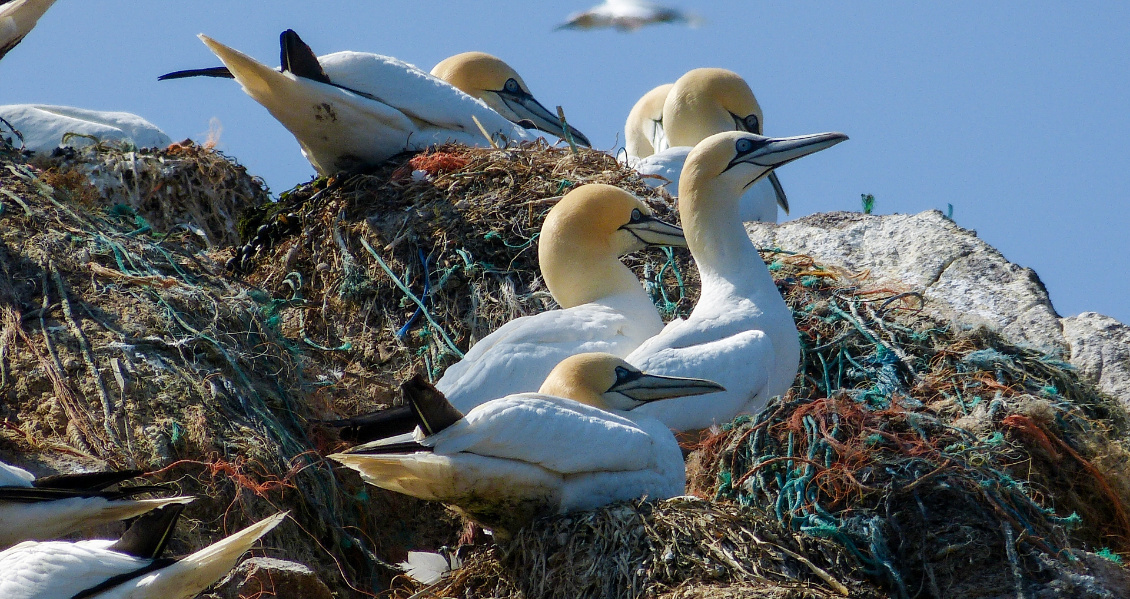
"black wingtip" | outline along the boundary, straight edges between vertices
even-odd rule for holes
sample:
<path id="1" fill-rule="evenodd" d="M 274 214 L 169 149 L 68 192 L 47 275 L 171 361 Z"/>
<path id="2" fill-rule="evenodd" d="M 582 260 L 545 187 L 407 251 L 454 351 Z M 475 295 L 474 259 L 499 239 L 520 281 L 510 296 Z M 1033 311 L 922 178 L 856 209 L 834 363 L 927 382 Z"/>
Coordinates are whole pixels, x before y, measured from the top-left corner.
<path id="1" fill-rule="evenodd" d="M 234 77 L 228 68 L 223 65 L 218 67 L 214 67 L 199 69 L 192 69 L 177 71 L 165 74 L 158 77 L 158 81 L 195 77 L 201 76 L 234 79 Z"/>
<path id="2" fill-rule="evenodd" d="M 298 35 L 294 30 L 288 29 L 280 34 L 280 64 L 283 72 L 290 72 L 297 76 L 332 85 L 331 81 L 322 68 L 317 57 L 310 48 Z"/>
<path id="3" fill-rule="evenodd" d="M 140 476 L 144 472 L 140 470 L 124 470 L 122 471 L 111 471 L 70 474 L 60 474 L 37 478 L 33 483 L 34 487 L 44 489 L 52 489 L 82 491 L 99 491 L 115 484 Z"/>
<path id="4" fill-rule="evenodd" d="M 432 385 L 418 372 L 414 377 L 401 385 L 401 391 L 406 401 L 416 414 L 422 428 L 426 435 L 432 435 L 452 425 L 465 416 L 447 400 L 445 396 Z"/>
<path id="5" fill-rule="evenodd" d="M 177 522 L 186 505 L 182 504 L 172 504 L 155 509 L 137 518 L 119 540 L 112 545 L 108 549 L 140 558 L 155 560 L 163 553 L 168 543 L 171 539 Z"/>
<path id="6" fill-rule="evenodd" d="M 398 406 L 351 418 L 331 421 L 323 421 L 322 424 L 339 429 L 339 436 L 344 440 L 356 443 L 364 443 L 405 433 L 410 433 L 419 424 L 417 416 L 410 406 Z"/>

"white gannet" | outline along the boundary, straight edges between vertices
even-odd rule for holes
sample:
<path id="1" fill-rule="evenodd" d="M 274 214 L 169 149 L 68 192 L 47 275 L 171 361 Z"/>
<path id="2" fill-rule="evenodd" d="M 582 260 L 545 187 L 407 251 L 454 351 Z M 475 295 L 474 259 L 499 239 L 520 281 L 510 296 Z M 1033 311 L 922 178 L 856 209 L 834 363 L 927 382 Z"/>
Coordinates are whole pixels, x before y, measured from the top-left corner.
<path id="1" fill-rule="evenodd" d="M 9 599 L 191 599 L 226 574 L 260 537 L 280 523 L 287 513 L 281 513 L 265 519 L 181 559 L 160 558 L 172 534 L 183 505 L 171 505 L 149 513 L 135 521 L 119 540 L 89 540 L 74 542 L 55 541 L 45 542 L 27 541 L 0 553 L 0 596 Z"/>
<path id="2" fill-rule="evenodd" d="M 735 415 L 759 411 L 771 397 L 785 393 L 797 375 L 800 355 L 798 332 L 790 310 L 780 295 L 769 272 L 737 216 L 739 196 L 773 168 L 848 139 L 841 132 L 782 138 L 768 138 L 740 131 L 715 134 L 699 143 L 689 155 L 680 179 L 679 207 L 687 242 L 699 270 L 702 284 L 700 299 L 687 319 L 670 322 L 658 336 L 648 339 L 625 359 L 644 371 L 667 375 L 701 377 L 717 381 L 728 390 L 705 399 L 676 399 L 641 407 L 640 412 L 657 418 L 676 431 L 700 429 L 730 421 Z"/>
<path id="3" fill-rule="evenodd" d="M 317 57 L 293 30 L 286 30 L 280 35 L 282 65 L 275 70 L 202 34 L 200 38 L 223 61 L 224 67 L 179 71 L 161 76 L 159 80 L 196 76 L 232 77 L 238 81 L 246 93 L 262 105 L 296 137 L 304 154 L 319 173 L 324 174 L 375 164 L 403 151 L 421 149 L 450 140 L 474 146 L 488 143 L 472 116 L 492 135 L 519 140 L 534 139 L 526 130 L 527 126 L 564 136 L 560 123 L 530 95 L 518 76 L 498 58 L 456 61 L 443 69 L 445 75 L 456 77 L 465 88 L 480 90 L 486 101 L 473 97 L 458 87 L 403 61 L 383 55 L 345 51 Z M 487 105 L 496 99 L 517 121 L 513 122 Z M 574 139 L 587 145 L 587 138 L 572 129 Z"/>
<path id="4" fill-rule="evenodd" d="M 96 143 L 92 138 L 102 141 L 127 141 L 137 147 L 167 147 L 172 141 L 162 130 L 139 116 L 124 112 L 97 111 L 65 106 L 26 104 L 0 105 L 0 118 L 4 119 L 22 135 L 24 148 L 39 153 L 49 153 L 61 145 L 80 147 Z M 8 126 L 0 122 L 0 136 L 11 137 L 14 145 L 19 148 L 19 140 L 8 130 Z M 68 138 L 64 144 L 64 138 L 69 133 L 77 134 Z"/>
<path id="5" fill-rule="evenodd" d="M 693 27 L 699 26 L 701 19 L 696 15 L 642 0 L 606 0 L 601 4 L 584 11 L 568 15 L 566 22 L 557 26 L 554 30 L 569 29 L 579 29 L 583 30 L 614 27 L 621 31 L 634 31 L 646 25 L 668 23 L 685 23 Z"/>
<path id="6" fill-rule="evenodd" d="M 628 157 L 633 161 L 644 158 L 669 147 L 667 143 L 662 124 L 663 107 L 667 97 L 674 84 L 670 83 L 655 87 L 640 98 L 630 111 L 625 126 L 625 147 Z"/>
<path id="7" fill-rule="evenodd" d="M 664 99 L 658 123 L 653 108 L 649 109 L 651 123 L 646 120 L 649 116 L 640 105 L 645 101 L 654 106 L 661 87 L 653 90 L 643 97 L 629 115 L 626 125 L 626 140 L 639 135 L 636 131 L 651 132 L 652 150 L 638 145 L 627 145 L 628 163 L 643 175 L 657 175 L 662 178 L 644 178 L 649 185 L 666 189 L 673 196 L 677 196 L 682 165 L 693 146 L 709 136 L 724 131 L 744 131 L 761 135 L 763 131 L 763 113 L 749 85 L 735 72 L 717 68 L 702 68 L 689 71 L 673 84 Z M 786 195 L 775 173 L 751 186 L 742 196 L 739 215 L 742 221 L 778 222 L 778 205 L 788 213 L 789 207 Z"/>
<path id="8" fill-rule="evenodd" d="M 443 60 L 432 69 L 431 75 L 447 82 L 465 93 L 481 100 L 502 116 L 515 123 L 549 133 L 564 139 L 565 133 L 560 120 L 534 98 L 525 82 L 516 71 L 499 58 L 482 52 L 465 52 Z M 570 125 L 570 136 L 576 143 L 586 146 L 591 146 L 590 140 Z"/>
<path id="9" fill-rule="evenodd" d="M 190 497 L 176 497 L 134 500 L 135 496 L 147 493 L 165 491 L 164 487 L 150 485 L 106 490 L 111 486 L 139 476 L 141 471 L 97 472 L 49 476 L 37 479 L 26 470 L 0 462 L 0 549 L 28 540 L 45 540 L 54 539 L 78 530 L 134 517 L 162 506 L 188 502 Z"/>
<path id="10" fill-rule="evenodd" d="M 2 58 L 22 40 L 34 27 L 42 15 L 54 4 L 55 0 L 12 0 L 0 2 L 0 58 Z"/>
<path id="11" fill-rule="evenodd" d="M 451 365 L 435 385 L 457 409 L 464 412 L 488 400 L 538 389 L 551 370 L 564 358 L 580 352 L 604 352 L 622 357 L 664 328 L 662 319 L 637 277 L 618 257 L 652 246 L 685 246 L 681 228 L 659 221 L 642 201 L 622 189 L 606 184 L 589 184 L 572 189 L 551 209 L 544 222 L 538 242 L 539 267 L 551 295 L 562 308 L 514 319 L 477 342 L 459 363 Z"/>
<path id="12" fill-rule="evenodd" d="M 610 354 L 590 353 L 569 356 L 553 369 L 538 392 L 514 394 L 481 404 L 462 416 L 437 393 L 405 393 L 422 419 L 413 441 L 374 441 L 328 457 L 360 472 L 366 483 L 427 500 L 441 501 L 496 532 L 511 533 L 536 516 L 595 508 L 612 502 L 642 497 L 667 498 L 685 493 L 685 473 L 681 451 L 670 430 L 660 421 L 629 411 L 651 401 L 714 392 L 722 389 L 712 381 L 648 375 Z"/>

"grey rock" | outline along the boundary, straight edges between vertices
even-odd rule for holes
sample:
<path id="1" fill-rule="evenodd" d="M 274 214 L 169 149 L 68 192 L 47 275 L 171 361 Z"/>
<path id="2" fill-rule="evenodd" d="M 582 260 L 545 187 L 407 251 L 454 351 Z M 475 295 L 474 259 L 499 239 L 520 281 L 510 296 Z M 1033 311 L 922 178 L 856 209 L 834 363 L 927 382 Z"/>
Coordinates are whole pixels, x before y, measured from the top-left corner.
<path id="1" fill-rule="evenodd" d="M 1122 402 L 1130 408 L 1130 327 L 1110 317 L 1092 312 L 1086 312 L 1079 315 L 1062 319 L 1063 334 L 1070 349 L 1070 362 L 1078 368 L 1082 376 Z"/>
<path id="2" fill-rule="evenodd" d="M 299 563 L 272 558 L 259 557 L 245 560 L 241 563 L 207 595 L 202 599 L 239 599 L 243 597 L 272 597 L 278 599 L 333 599 L 334 595 L 309 567 Z"/>
<path id="3" fill-rule="evenodd" d="M 810 255 L 822 263 L 839 266 L 855 273 L 869 271 L 868 281 L 876 285 L 923 293 L 927 312 L 963 327 L 986 326 L 1001 333 L 1010 342 L 1040 349 L 1069 359 L 1086 378 L 1130 408 L 1130 328 L 1110 318 L 1092 313 L 1061 319 L 1053 307 L 1044 285 L 1033 270 L 1009 262 L 1000 252 L 976 236 L 976 232 L 962 228 L 936 210 L 911 215 L 867 215 L 849 212 L 822 213 L 779 224 L 749 223 L 746 227 L 755 245 L 762 248 L 778 248 Z"/>

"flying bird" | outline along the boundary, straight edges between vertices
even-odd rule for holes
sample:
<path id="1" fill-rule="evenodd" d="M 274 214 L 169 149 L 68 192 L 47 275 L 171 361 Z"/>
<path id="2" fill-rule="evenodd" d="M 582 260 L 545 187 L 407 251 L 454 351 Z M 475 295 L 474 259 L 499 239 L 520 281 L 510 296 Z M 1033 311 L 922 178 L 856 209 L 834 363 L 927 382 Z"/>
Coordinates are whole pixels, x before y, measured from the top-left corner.
<path id="1" fill-rule="evenodd" d="M 571 14 L 564 23 L 557 26 L 554 30 L 571 29 L 579 29 L 584 30 L 613 27 L 620 31 L 633 31 L 648 25 L 668 23 L 684 23 L 696 28 L 703 21 L 696 15 L 642 0 L 607 0 L 603 3 L 584 11 Z"/>

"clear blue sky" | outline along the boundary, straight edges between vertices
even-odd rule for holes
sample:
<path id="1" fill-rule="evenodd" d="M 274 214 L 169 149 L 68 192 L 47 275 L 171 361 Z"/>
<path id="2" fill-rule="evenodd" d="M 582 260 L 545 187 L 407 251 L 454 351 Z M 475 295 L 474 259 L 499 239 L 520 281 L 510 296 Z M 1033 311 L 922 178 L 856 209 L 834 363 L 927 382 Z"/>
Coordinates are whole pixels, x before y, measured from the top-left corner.
<path id="1" fill-rule="evenodd" d="M 139 113 L 176 138 L 205 139 L 213 117 L 222 125 L 219 147 L 267 180 L 276 195 L 313 174 L 292 137 L 230 80 L 155 81 L 166 71 L 219 64 L 194 34 L 202 32 L 274 66 L 278 61 L 277 33 L 293 27 L 319 55 L 345 49 L 389 54 L 427 69 L 450 54 L 470 50 L 488 51 L 511 63 L 546 106 L 564 105 L 569 119 L 601 148 L 612 149 L 622 137 L 623 118 L 640 94 L 695 67 L 716 66 L 735 70 L 749 81 L 764 108 L 767 134 L 784 136 L 840 129 L 851 141 L 783 168 L 780 173 L 797 217 L 820 211 L 859 209 L 861 192 L 876 195 L 876 213 L 913 213 L 954 204 L 954 219 L 1000 249 L 1008 259 L 1037 270 L 1062 316 L 1093 310 L 1130 322 L 1130 232 L 1130 4 L 1124 2 L 1022 3 L 951 1 L 942 3 L 686 1 L 672 3 L 706 18 L 700 29 L 664 25 L 629 34 L 612 31 L 552 32 L 553 25 L 589 2 L 382 2 L 362 1 L 182 2 L 59 0 L 25 41 L 0 62 L 0 103 L 50 103 Z"/>

